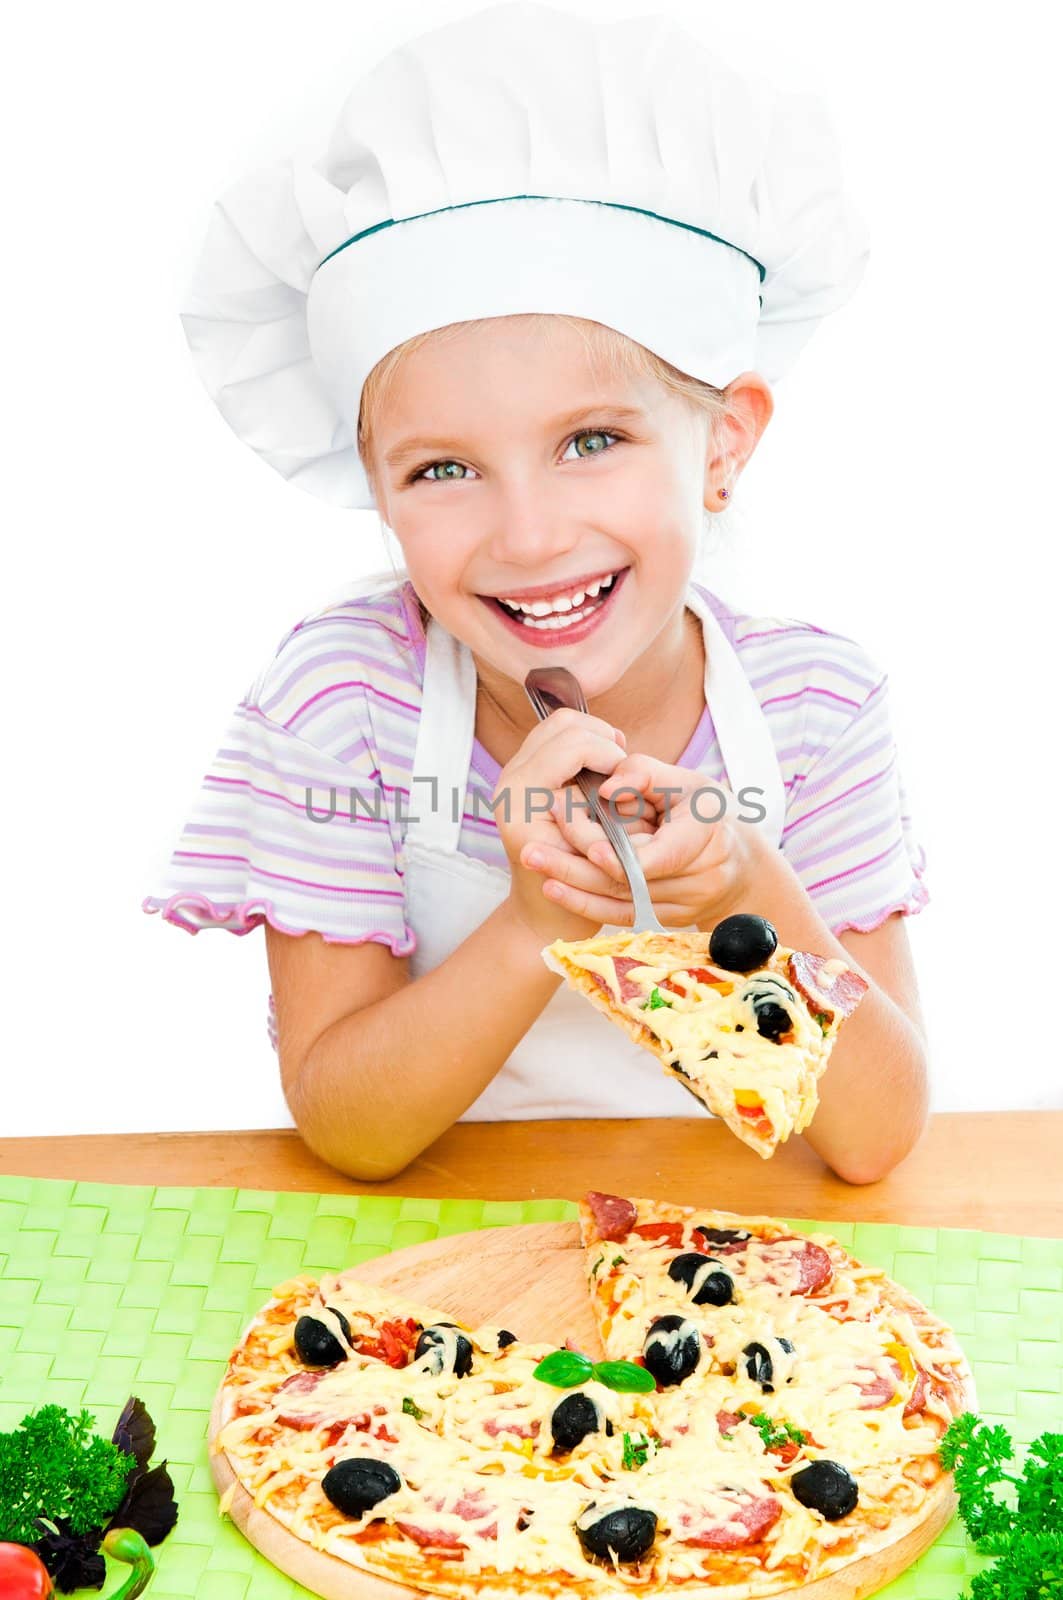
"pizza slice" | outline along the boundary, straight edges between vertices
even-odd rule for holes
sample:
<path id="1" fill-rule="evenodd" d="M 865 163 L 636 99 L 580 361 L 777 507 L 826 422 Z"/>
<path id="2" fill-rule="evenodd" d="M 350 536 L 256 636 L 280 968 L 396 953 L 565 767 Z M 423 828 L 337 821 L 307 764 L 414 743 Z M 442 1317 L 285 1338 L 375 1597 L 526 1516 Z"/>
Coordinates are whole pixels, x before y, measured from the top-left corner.
<path id="1" fill-rule="evenodd" d="M 579 1204 L 580 1228 L 585 1254 L 589 1292 L 603 1347 L 612 1359 L 647 1359 L 645 1336 L 658 1318 L 680 1315 L 702 1334 L 712 1333 L 714 1346 L 722 1324 L 735 1320 L 739 1304 L 755 1299 L 758 1317 L 776 1299 L 785 1307 L 787 1321 L 792 1297 L 828 1293 L 836 1266 L 829 1249 L 769 1217 L 741 1217 L 728 1212 L 590 1191 Z M 702 1353 L 689 1369 L 701 1378 L 720 1368 L 717 1358 Z"/>
<path id="2" fill-rule="evenodd" d="M 315 1281 L 298 1277 L 280 1286 L 233 1352 L 215 1403 L 211 1432 L 211 1464 L 222 1506 L 270 1555 L 282 1554 L 286 1570 L 315 1589 L 324 1565 L 304 1565 L 299 1540 L 339 1562 L 417 1589 L 518 1600 L 525 1591 L 552 1597 L 599 1593 L 597 1557 L 606 1558 L 612 1525 L 599 1502 L 606 1487 L 621 1509 L 622 1531 L 628 1534 L 625 1490 L 635 1454 L 643 1461 L 651 1449 L 653 1407 L 646 1389 L 597 1381 L 590 1359 L 548 1343 L 523 1341 L 501 1326 L 463 1324 L 425 1305 L 361 1281 L 356 1268 Z M 325 1594 L 355 1593 L 358 1583 L 332 1567 Z M 629 1558 L 636 1562 L 657 1530 L 654 1516 L 646 1543 Z"/>
<path id="3" fill-rule="evenodd" d="M 825 1234 L 805 1236 L 778 1219 L 590 1191 L 579 1204 L 580 1228 L 592 1305 L 607 1357 L 644 1364 L 657 1382 L 656 1425 L 662 1439 L 674 1444 L 673 1432 L 718 1434 L 726 1446 L 759 1433 L 765 1455 L 794 1471 L 841 1448 L 850 1455 L 847 1471 L 890 1456 L 924 1455 L 954 1416 L 974 1399 L 969 1369 L 950 1329 L 882 1271 L 855 1260 L 837 1240 Z"/>
<path id="4" fill-rule="evenodd" d="M 626 930 L 579 941 L 556 941 L 541 951 L 544 962 L 638 1043 L 649 1050 L 746 1144 L 766 1159 L 790 1134 L 808 1126 L 818 1105 L 818 1079 L 824 1071 L 842 1020 L 851 1014 L 868 988 L 867 982 L 840 958 L 829 958 L 780 946 L 773 926 L 761 917 L 739 913 L 720 922 L 711 934 L 684 930 L 666 933 Z"/>

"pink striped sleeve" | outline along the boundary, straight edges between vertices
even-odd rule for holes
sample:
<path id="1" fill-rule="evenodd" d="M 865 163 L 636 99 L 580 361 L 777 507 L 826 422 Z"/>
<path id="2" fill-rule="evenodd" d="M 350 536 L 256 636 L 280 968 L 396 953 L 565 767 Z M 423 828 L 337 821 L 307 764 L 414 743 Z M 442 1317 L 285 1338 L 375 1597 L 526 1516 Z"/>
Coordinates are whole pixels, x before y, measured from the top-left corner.
<path id="1" fill-rule="evenodd" d="M 236 709 L 162 876 L 141 907 L 192 933 L 215 926 L 242 936 L 266 921 L 284 933 L 319 932 L 327 943 L 381 942 L 397 956 L 410 954 L 417 942 L 405 919 L 402 877 L 396 860 L 395 815 L 381 784 L 369 738 L 361 738 L 356 754 L 342 761 L 270 719 L 258 706 L 245 701 Z"/>
<path id="2" fill-rule="evenodd" d="M 915 836 L 907 806 L 889 714 L 886 677 L 881 674 L 839 734 L 794 782 L 790 790 L 782 848 L 831 931 L 873 931 L 893 913 L 916 914 L 930 899 L 923 881 L 925 855 Z"/>

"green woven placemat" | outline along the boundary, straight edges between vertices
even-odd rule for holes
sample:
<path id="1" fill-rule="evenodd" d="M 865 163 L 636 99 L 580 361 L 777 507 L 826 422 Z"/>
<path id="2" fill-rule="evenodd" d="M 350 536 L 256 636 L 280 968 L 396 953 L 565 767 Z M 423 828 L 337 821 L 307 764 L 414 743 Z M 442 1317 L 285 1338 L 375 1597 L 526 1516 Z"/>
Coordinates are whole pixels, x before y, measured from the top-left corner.
<path id="1" fill-rule="evenodd" d="M 134 1187 L 0 1176 L 0 1431 L 15 1428 L 29 1410 L 48 1402 L 92 1411 L 106 1437 L 130 1393 L 140 1395 L 159 1427 L 156 1459 L 167 1457 L 180 1503 L 178 1526 L 156 1551 L 158 1570 L 147 1595 L 153 1600 L 299 1600 L 308 1592 L 267 1563 L 218 1512 L 205 1444 L 210 1407 L 230 1349 L 275 1285 L 295 1273 L 338 1270 L 392 1249 L 474 1228 L 573 1218 L 576 1208 L 568 1201 L 499 1202 L 281 1193 L 251 1190 Z M 802 1230 L 830 1232 L 861 1259 L 884 1268 L 953 1326 L 973 1364 L 983 1416 L 1004 1423 L 1021 1444 L 1063 1420 L 1063 1241 L 931 1228 L 786 1220 Z M 953 1600 L 983 1562 L 969 1550 L 956 1520 L 919 1562 L 881 1593 L 893 1600 Z M 111 1593 L 124 1569 L 112 1567 L 103 1594 Z"/>

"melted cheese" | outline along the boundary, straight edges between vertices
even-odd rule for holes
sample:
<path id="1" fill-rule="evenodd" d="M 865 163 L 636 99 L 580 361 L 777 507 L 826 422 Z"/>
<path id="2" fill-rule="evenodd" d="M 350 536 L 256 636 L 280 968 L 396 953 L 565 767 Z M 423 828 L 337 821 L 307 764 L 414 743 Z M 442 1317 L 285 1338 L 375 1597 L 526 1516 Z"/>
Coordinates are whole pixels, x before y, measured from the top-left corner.
<path id="1" fill-rule="evenodd" d="M 359 1543 L 357 1536 L 378 1519 L 432 1531 L 444 1546 L 460 1540 L 466 1549 L 454 1564 L 456 1585 L 478 1573 L 602 1575 L 583 1553 L 575 1527 L 618 1503 L 646 1506 L 659 1515 L 658 1542 L 639 1570 L 620 1569 L 626 1584 L 656 1588 L 709 1576 L 721 1559 L 757 1590 L 844 1565 L 854 1524 L 831 1525 L 795 1500 L 787 1480 L 809 1460 L 824 1456 L 847 1464 L 859 1483 L 862 1541 L 877 1514 L 889 1520 L 918 1513 L 923 1491 L 910 1474 L 922 1462 L 929 1474 L 948 1407 L 933 1401 L 922 1418 L 902 1419 L 916 1366 L 945 1375 L 963 1359 L 940 1326 L 882 1301 L 882 1273 L 850 1263 L 834 1241 L 813 1235 L 834 1259 L 835 1280 L 818 1302 L 776 1284 L 785 1230 L 773 1222 L 739 1254 L 721 1254 L 721 1266 L 735 1279 L 735 1305 L 698 1308 L 666 1274 L 676 1251 L 634 1237 L 606 1248 L 590 1287 L 600 1313 L 608 1356 L 636 1356 L 654 1316 L 678 1311 L 706 1337 L 706 1357 L 687 1383 L 647 1395 L 619 1393 L 592 1381 L 582 1386 L 614 1431 L 592 1433 L 568 1455 L 553 1454 L 550 1415 L 567 1393 L 532 1377 L 551 1345 L 514 1343 L 499 1352 L 495 1326 L 463 1330 L 475 1350 L 471 1375 L 434 1374 L 425 1359 L 398 1370 L 358 1353 L 307 1383 L 283 1388 L 288 1378 L 308 1374 L 291 1345 L 295 1320 L 306 1311 L 327 1321 L 326 1301 L 349 1318 L 354 1345 L 386 1319 L 413 1317 L 424 1326 L 441 1320 L 439 1312 L 402 1301 L 343 1274 L 286 1285 L 253 1324 L 230 1360 L 224 1421 L 212 1448 L 224 1450 L 253 1499 L 311 1544 L 367 1570 L 392 1572 L 394 1560 L 407 1562 L 412 1583 L 425 1556 L 403 1535 L 385 1547 Z M 346 1518 L 326 1499 L 320 1481 L 335 1461 L 361 1456 L 388 1461 L 402 1485 L 365 1519 Z M 725 1555 L 681 1542 L 682 1518 L 743 1534 L 742 1506 L 777 1498 L 781 1513 L 752 1556 L 740 1548 Z M 745 1405 L 816 1440 L 792 1463 L 766 1450 L 759 1429 L 746 1419 L 722 1429 L 716 1413 L 739 1414 Z M 744 1371 L 742 1351 L 751 1342 L 763 1343 L 776 1359 L 774 1394 L 766 1394 Z M 645 1442 L 645 1464 L 624 1468 L 625 1434 Z M 857 1410 L 866 1390 L 897 1389 L 894 1403 Z M 690 1210 L 686 1221 L 728 1227 L 742 1219 Z M 790 1358 L 777 1346 L 780 1335 L 796 1346 Z M 446 1575 L 435 1574 L 432 1587 L 446 1590 Z M 347 1423 L 339 1438 L 326 1430 Z"/>
<path id="2" fill-rule="evenodd" d="M 717 973 L 722 982 L 714 985 L 694 978 L 686 965 L 672 961 L 634 966 L 625 973 L 625 983 L 638 985 L 639 994 L 622 999 L 613 955 L 582 948 L 577 944 L 565 947 L 565 960 L 599 976 L 609 985 L 613 1006 L 650 1030 L 659 1041 L 661 1058 L 691 1081 L 711 1109 L 757 1148 L 764 1143 L 741 1117 L 737 1106 L 760 1104 L 772 1130 L 770 1147 L 807 1127 L 818 1104 L 817 1080 L 825 1069 L 837 1030 L 837 1019 L 822 1027 L 803 996 L 789 980 L 787 966 L 790 950 L 778 947 L 767 965 L 750 974 Z M 753 997 L 772 998 L 788 1012 L 792 1026 L 784 1043 L 760 1035 Z M 822 969 L 832 980 L 847 964 L 836 958 Z M 686 990 L 682 995 L 658 988 L 665 978 Z M 666 1004 L 647 1006 L 655 986 Z"/>

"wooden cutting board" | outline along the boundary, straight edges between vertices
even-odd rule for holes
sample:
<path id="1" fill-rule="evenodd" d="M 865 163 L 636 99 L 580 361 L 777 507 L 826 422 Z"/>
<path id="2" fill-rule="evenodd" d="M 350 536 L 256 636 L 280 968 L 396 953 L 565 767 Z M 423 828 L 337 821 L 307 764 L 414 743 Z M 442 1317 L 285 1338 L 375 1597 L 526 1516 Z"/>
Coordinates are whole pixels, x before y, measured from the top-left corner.
<path id="1" fill-rule="evenodd" d="M 486 1321 L 504 1326 L 524 1340 L 562 1344 L 567 1337 L 596 1360 L 603 1354 L 589 1303 L 578 1222 L 521 1225 L 476 1231 L 411 1246 L 359 1264 L 343 1274 L 451 1314 L 469 1327 Z M 276 1566 L 324 1600 L 424 1600 L 425 1592 L 360 1571 L 341 1559 L 316 1550 L 296 1538 L 237 1484 L 229 1515 L 251 1543 Z M 861 1600 L 882 1588 L 920 1556 L 950 1520 L 956 1504 L 950 1480 L 942 1480 L 924 1523 L 894 1544 L 810 1585 L 779 1592 L 800 1595 L 800 1600 Z M 675 1591 L 690 1600 L 742 1600 L 744 1588 L 684 1587 Z M 227 1454 L 210 1455 L 211 1472 L 220 1494 L 235 1481 Z M 210 1440 L 217 1431 L 220 1393 L 211 1414 Z M 639 1591 L 618 1583 L 615 1594 L 631 1596 Z"/>

